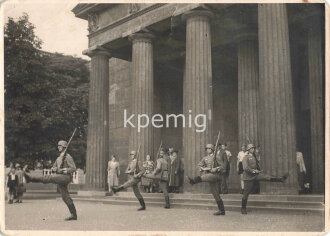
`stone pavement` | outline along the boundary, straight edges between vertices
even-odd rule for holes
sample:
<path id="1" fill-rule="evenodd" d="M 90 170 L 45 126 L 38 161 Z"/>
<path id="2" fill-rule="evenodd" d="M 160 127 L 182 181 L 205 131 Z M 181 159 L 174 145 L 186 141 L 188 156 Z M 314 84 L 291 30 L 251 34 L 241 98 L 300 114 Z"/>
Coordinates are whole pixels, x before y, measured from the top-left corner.
<path id="1" fill-rule="evenodd" d="M 322 231 L 324 226 L 323 216 L 314 215 L 299 215 L 269 214 L 257 212 L 252 212 L 248 215 L 244 216 L 237 212 L 226 211 L 226 216 L 213 216 L 213 211 L 208 210 L 186 209 L 177 209 L 173 208 L 167 210 L 161 207 L 147 207 L 146 211 L 136 212 L 137 207 L 133 206 L 125 206 L 86 202 L 75 202 L 78 214 L 78 221 L 67 222 L 62 220 L 69 215 L 68 209 L 62 201 L 57 199 L 35 200 L 24 200 L 22 204 L 5 204 L 6 230 L 74 230 L 127 231 L 215 231 Z"/>

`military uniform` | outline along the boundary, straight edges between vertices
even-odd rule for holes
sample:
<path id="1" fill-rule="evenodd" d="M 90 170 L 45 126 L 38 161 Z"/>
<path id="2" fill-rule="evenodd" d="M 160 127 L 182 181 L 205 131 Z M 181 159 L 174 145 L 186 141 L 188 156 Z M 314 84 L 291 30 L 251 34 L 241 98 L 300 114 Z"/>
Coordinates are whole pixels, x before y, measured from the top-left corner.
<path id="1" fill-rule="evenodd" d="M 152 174 L 144 174 L 144 177 L 147 178 L 159 180 L 159 186 L 164 194 L 165 198 L 165 208 L 170 208 L 169 197 L 168 190 L 167 190 L 169 178 L 169 174 L 170 164 L 165 155 L 161 156 L 157 161 L 156 168 Z"/>
<path id="2" fill-rule="evenodd" d="M 67 152 L 64 156 L 64 152 L 62 152 L 53 165 L 52 170 L 56 172 L 56 174 L 46 175 L 42 176 L 28 173 L 24 173 L 25 179 L 26 177 L 27 182 L 41 182 L 45 184 L 50 183 L 57 184 L 61 194 L 63 200 L 66 204 L 72 216 L 65 220 L 76 220 L 77 218 L 75 206 L 72 199 L 69 194 L 68 188 L 68 184 L 72 181 L 72 173 L 76 171 L 76 167 L 73 159 Z M 64 141 L 60 141 L 58 145 L 63 147 L 63 148 L 67 147 L 67 143 Z M 66 169 L 66 171 L 63 170 Z"/>
<path id="3" fill-rule="evenodd" d="M 242 206 L 241 210 L 242 214 L 247 214 L 246 209 L 248 198 L 249 195 L 255 186 L 255 185 L 259 183 L 259 181 L 280 182 L 284 182 L 286 179 L 288 175 L 286 175 L 279 177 L 272 176 L 267 174 L 261 173 L 259 162 L 254 153 L 255 152 L 249 152 L 244 156 L 243 161 L 243 170 L 244 190 L 242 200 Z M 255 148 L 253 144 L 249 144 L 247 147 L 247 151 L 248 151 L 253 148 Z"/>
<path id="4" fill-rule="evenodd" d="M 208 182 L 210 186 L 210 190 L 213 196 L 217 203 L 219 210 L 215 215 L 225 215 L 225 211 L 223 203 L 219 193 L 219 186 L 221 182 L 222 177 L 221 175 L 225 173 L 227 162 L 223 160 L 227 160 L 224 152 L 219 155 L 214 156 L 213 152 L 206 156 L 202 158 L 202 159 L 198 165 L 201 169 L 202 174 L 192 179 L 188 177 L 191 184 L 196 184 L 200 182 Z M 209 149 L 214 150 L 214 146 L 212 144 L 208 144 L 205 149 Z"/>
<path id="5" fill-rule="evenodd" d="M 136 153 L 135 151 L 131 151 L 130 155 L 133 155 L 134 157 L 129 163 L 125 173 L 128 174 L 128 179 L 125 183 L 118 187 L 114 186 L 112 189 L 114 193 L 115 193 L 127 188 L 132 187 L 134 193 L 136 197 L 139 201 L 141 206 L 138 210 L 140 211 L 146 209 L 144 200 L 140 192 L 138 187 L 138 183 L 141 181 L 141 177 L 143 173 L 140 169 L 138 165 L 137 160 L 135 157 Z"/>

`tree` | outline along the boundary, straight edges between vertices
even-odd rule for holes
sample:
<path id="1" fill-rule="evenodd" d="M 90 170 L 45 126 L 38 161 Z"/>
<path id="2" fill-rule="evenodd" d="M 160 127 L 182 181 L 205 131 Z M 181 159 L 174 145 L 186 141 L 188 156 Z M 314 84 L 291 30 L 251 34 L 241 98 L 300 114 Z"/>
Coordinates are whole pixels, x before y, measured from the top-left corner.
<path id="1" fill-rule="evenodd" d="M 75 127 L 80 127 L 69 151 L 74 157 L 79 167 L 84 166 L 86 139 L 88 83 L 88 71 L 85 60 L 59 54 L 46 53 L 40 50 L 42 42 L 34 33 L 35 26 L 30 23 L 26 13 L 16 21 L 10 17 L 5 27 L 4 41 L 5 49 L 5 120 L 5 148 L 6 162 L 19 160 L 32 165 L 36 159 L 55 159 L 57 154 L 56 146 L 58 140 L 63 139 L 68 140 Z"/>

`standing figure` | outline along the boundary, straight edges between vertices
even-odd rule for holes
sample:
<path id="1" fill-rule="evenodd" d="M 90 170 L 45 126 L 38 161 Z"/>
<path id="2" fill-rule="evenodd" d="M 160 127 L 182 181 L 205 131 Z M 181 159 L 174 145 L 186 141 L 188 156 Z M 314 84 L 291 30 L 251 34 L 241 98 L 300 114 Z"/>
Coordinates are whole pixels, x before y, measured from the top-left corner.
<path id="1" fill-rule="evenodd" d="M 241 213 L 243 214 L 247 214 L 246 207 L 249 195 L 253 189 L 254 186 L 260 181 L 279 182 L 283 182 L 287 179 L 288 175 L 289 174 L 286 174 L 280 177 L 276 176 L 272 176 L 267 174 L 261 173 L 262 172 L 260 168 L 259 162 L 255 155 L 255 147 L 252 143 L 247 145 L 247 150 L 248 152 L 243 159 L 243 167 L 244 191 L 242 199 L 242 204 Z"/>
<path id="2" fill-rule="evenodd" d="M 167 188 L 168 188 L 169 174 L 170 165 L 168 159 L 167 161 L 166 153 L 164 148 L 161 148 L 159 154 L 159 159 L 157 159 L 157 161 L 156 168 L 152 174 L 145 174 L 144 177 L 152 179 L 156 179 L 159 180 L 159 186 L 161 189 L 165 197 L 165 207 L 163 208 L 169 209 L 170 207 L 169 196 Z"/>
<path id="3" fill-rule="evenodd" d="M 141 177 L 143 173 L 140 169 L 138 165 L 136 155 L 137 155 L 136 151 L 131 151 L 130 154 L 130 159 L 131 159 L 125 172 L 129 177 L 128 181 L 118 187 L 114 186 L 113 188 L 112 186 L 112 191 L 115 193 L 123 190 L 129 188 L 127 187 L 132 187 L 133 191 L 141 206 L 138 210 L 139 211 L 145 210 L 146 208 L 144 200 L 140 192 L 138 187 L 138 183 L 141 181 Z"/>
<path id="4" fill-rule="evenodd" d="M 58 142 L 58 150 L 60 153 L 52 167 L 51 171 L 56 173 L 55 174 L 47 175 L 41 176 L 43 175 L 37 174 L 28 173 L 25 171 L 27 167 L 26 165 L 23 169 L 24 175 L 27 182 L 41 182 L 45 184 L 50 183 L 57 184 L 58 188 L 60 191 L 63 200 L 67 206 L 71 214 L 72 215 L 64 220 L 77 220 L 77 215 L 75 206 L 72 199 L 69 194 L 68 187 L 69 183 L 72 182 L 72 174 L 76 171 L 76 167 L 73 158 L 68 153 L 64 152 L 68 145 L 68 142 L 62 140 Z"/>
<path id="5" fill-rule="evenodd" d="M 240 194 L 243 194 L 244 188 L 243 171 L 243 164 L 242 162 L 244 157 L 247 153 L 246 152 L 246 146 L 244 143 L 241 148 L 241 151 L 238 153 L 237 158 L 237 171 L 239 176 L 240 174 L 240 179 L 241 187 Z"/>
<path id="6" fill-rule="evenodd" d="M 226 171 L 222 176 L 223 178 L 221 184 L 221 193 L 224 194 L 228 194 L 228 187 L 229 183 L 228 182 L 230 170 L 231 159 L 232 155 L 230 151 L 227 148 L 227 144 L 225 143 L 223 144 L 221 144 L 221 150 L 226 153 L 227 160 L 228 164 L 225 166 L 227 166 Z"/>
<path id="7" fill-rule="evenodd" d="M 150 161 L 150 155 L 148 155 L 146 156 L 146 160 L 147 161 L 143 162 L 143 167 L 145 171 L 145 174 L 151 174 L 154 170 L 154 163 L 151 159 Z M 153 188 L 153 181 L 154 180 L 143 177 L 142 177 L 141 181 L 141 185 L 143 186 L 145 191 L 149 193 L 151 193 Z"/>
<path id="8" fill-rule="evenodd" d="M 111 159 L 108 163 L 108 181 L 107 179 L 108 185 L 108 191 L 111 192 L 112 192 L 112 187 L 117 186 L 118 186 L 119 181 L 119 177 L 120 173 L 119 163 L 116 159 L 116 156 L 112 154 Z"/>
<path id="9" fill-rule="evenodd" d="M 225 215 L 225 210 L 224 205 L 219 193 L 219 185 L 221 182 L 222 176 L 220 176 L 226 172 L 226 165 L 228 163 L 223 161 L 222 157 L 226 157 L 223 159 L 227 160 L 224 150 L 218 153 L 223 155 L 214 155 L 214 144 L 207 144 L 205 148 L 208 156 L 203 157 L 198 165 L 200 169 L 201 175 L 194 178 L 188 177 L 189 181 L 192 185 L 202 182 L 209 182 L 211 192 L 213 196 L 217 203 L 219 211 L 213 214 L 216 215 Z"/>
<path id="10" fill-rule="evenodd" d="M 180 163 L 180 159 L 177 154 L 178 152 L 177 150 L 173 150 L 170 157 L 170 161 L 169 180 L 169 188 L 170 192 L 178 192 L 179 184 L 179 179 Z"/>
<path id="11" fill-rule="evenodd" d="M 8 196 L 8 203 L 11 204 L 13 203 L 14 196 L 16 193 L 16 188 L 18 184 L 18 177 L 15 173 L 15 167 L 13 166 L 12 165 L 9 174 L 8 172 L 7 178 Z"/>
<path id="12" fill-rule="evenodd" d="M 16 199 L 15 203 L 22 203 L 23 192 L 25 191 L 24 180 L 23 182 L 24 174 L 21 168 L 20 164 L 17 163 L 15 166 L 16 168 L 16 173 L 18 182 L 17 184 L 16 191 L 17 201 Z"/>

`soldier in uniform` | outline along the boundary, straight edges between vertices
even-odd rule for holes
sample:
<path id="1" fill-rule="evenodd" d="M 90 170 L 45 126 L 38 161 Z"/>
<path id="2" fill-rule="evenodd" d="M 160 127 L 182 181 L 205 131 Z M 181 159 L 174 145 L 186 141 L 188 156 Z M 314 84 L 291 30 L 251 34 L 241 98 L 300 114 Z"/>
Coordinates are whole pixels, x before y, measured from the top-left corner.
<path id="1" fill-rule="evenodd" d="M 248 152 L 243 159 L 243 168 L 244 190 L 242 200 L 242 204 L 241 213 L 243 214 L 247 214 L 246 207 L 249 195 L 255 186 L 259 181 L 279 182 L 283 182 L 287 179 L 288 175 L 289 174 L 286 174 L 280 177 L 276 176 L 273 176 L 262 173 L 260 169 L 259 162 L 255 154 L 255 146 L 252 144 L 248 144 L 247 147 L 247 152 Z"/>
<path id="2" fill-rule="evenodd" d="M 144 200 L 140 192 L 138 187 L 138 183 L 141 181 L 141 177 L 143 173 L 140 169 L 138 165 L 136 155 L 136 151 L 131 151 L 130 154 L 131 161 L 130 161 L 126 170 L 125 173 L 129 175 L 129 179 L 125 183 L 118 187 L 114 186 L 113 188 L 112 186 L 112 191 L 115 193 L 123 190 L 129 187 L 132 187 L 133 191 L 141 206 L 138 210 L 139 211 L 145 210 L 146 208 Z"/>
<path id="3" fill-rule="evenodd" d="M 166 156 L 166 152 L 164 148 L 161 148 L 159 153 L 159 157 L 157 160 L 156 167 L 153 173 L 151 174 L 144 174 L 143 176 L 147 178 L 159 180 L 159 186 L 163 193 L 165 197 L 165 204 L 164 208 L 169 209 L 170 207 L 169 197 L 168 190 L 169 170 L 169 161 L 168 161 Z"/>
<path id="4" fill-rule="evenodd" d="M 56 160 L 51 170 L 57 174 L 47 175 L 42 176 L 25 172 L 27 166 L 24 167 L 24 175 L 27 182 L 41 182 L 45 184 L 48 183 L 53 183 L 58 185 L 58 189 L 60 190 L 63 201 L 64 201 L 69 209 L 71 216 L 64 220 L 77 220 L 76 208 L 69 194 L 68 188 L 68 184 L 72 181 L 72 173 L 76 171 L 76 167 L 73 159 L 68 153 L 64 153 L 68 143 L 62 140 L 58 142 L 58 149 L 61 154 L 59 156 Z"/>
<path id="5" fill-rule="evenodd" d="M 221 175 L 225 173 L 226 168 L 226 164 L 223 160 L 227 159 L 225 152 L 220 151 L 219 155 L 214 156 L 214 144 L 207 144 L 206 147 L 207 156 L 203 157 L 198 165 L 203 175 L 192 178 L 188 177 L 190 184 L 196 184 L 202 182 L 209 182 L 211 192 L 213 196 L 217 203 L 219 211 L 213 214 L 216 215 L 225 215 L 225 210 L 224 205 L 219 193 L 219 184 L 222 178 Z"/>

